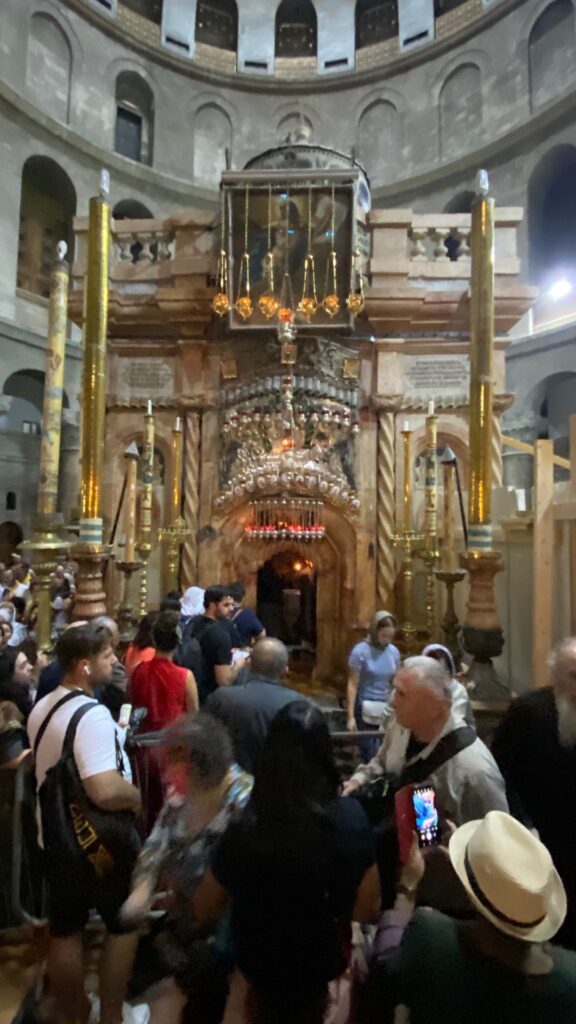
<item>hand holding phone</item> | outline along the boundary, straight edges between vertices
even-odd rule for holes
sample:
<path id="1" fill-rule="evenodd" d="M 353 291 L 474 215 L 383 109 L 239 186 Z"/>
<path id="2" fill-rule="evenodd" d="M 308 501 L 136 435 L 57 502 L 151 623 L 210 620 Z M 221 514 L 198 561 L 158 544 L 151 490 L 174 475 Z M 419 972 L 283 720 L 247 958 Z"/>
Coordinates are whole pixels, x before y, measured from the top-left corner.
<path id="1" fill-rule="evenodd" d="M 438 810 L 436 806 L 436 795 L 433 785 L 415 786 L 412 791 L 412 802 L 415 819 L 415 826 L 420 848 L 436 845 L 441 842 Z"/>
<path id="2" fill-rule="evenodd" d="M 122 728 L 127 728 L 129 724 L 132 711 L 132 704 L 128 703 L 125 703 L 121 705 L 119 716 L 118 723 Z"/>

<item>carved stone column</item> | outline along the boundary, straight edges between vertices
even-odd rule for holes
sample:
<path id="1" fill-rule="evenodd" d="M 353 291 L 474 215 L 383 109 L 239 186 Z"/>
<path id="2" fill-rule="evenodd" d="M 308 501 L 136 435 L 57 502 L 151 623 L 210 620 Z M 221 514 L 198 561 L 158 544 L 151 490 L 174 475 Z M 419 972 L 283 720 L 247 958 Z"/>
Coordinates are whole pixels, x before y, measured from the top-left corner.
<path id="1" fill-rule="evenodd" d="M 385 608 L 393 611 L 395 607 L 395 584 L 396 576 L 395 553 L 392 539 L 395 532 L 395 405 L 385 405 L 378 410 L 377 477 L 377 520 L 376 543 L 377 566 L 376 585 L 376 603 L 378 608 Z"/>
<path id="2" fill-rule="evenodd" d="M 197 553 L 199 470 L 200 422 L 200 413 L 188 410 L 185 421 L 184 472 L 184 517 L 187 527 L 190 532 L 189 539 L 183 544 L 182 565 L 182 586 L 184 590 L 197 583 Z"/>

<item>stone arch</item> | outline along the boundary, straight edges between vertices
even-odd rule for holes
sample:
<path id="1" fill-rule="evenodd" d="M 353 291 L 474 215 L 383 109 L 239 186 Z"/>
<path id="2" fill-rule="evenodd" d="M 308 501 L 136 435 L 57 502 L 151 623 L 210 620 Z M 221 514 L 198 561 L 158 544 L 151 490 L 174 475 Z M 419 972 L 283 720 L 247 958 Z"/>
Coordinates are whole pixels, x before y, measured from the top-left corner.
<path id="1" fill-rule="evenodd" d="M 313 57 L 317 56 L 317 17 L 315 8 L 312 0 L 281 0 L 276 10 L 275 25 L 275 57 L 287 57 L 292 58 Z"/>
<path id="2" fill-rule="evenodd" d="M 140 73 L 132 70 L 124 70 L 117 75 L 115 85 L 115 95 L 116 111 L 114 148 L 116 152 L 137 162 L 152 165 L 153 159 L 155 100 L 154 93 L 150 85 Z"/>
<path id="3" fill-rule="evenodd" d="M 530 101 L 532 110 L 538 109 L 566 91 L 566 82 L 574 79 L 574 50 L 575 40 L 574 7 L 571 0 L 554 0 L 541 11 L 532 26 L 528 40 L 528 58 Z"/>
<path id="4" fill-rule="evenodd" d="M 358 124 L 358 150 L 360 163 L 365 167 L 373 185 L 385 184 L 395 179 L 400 163 L 400 153 L 402 146 L 402 123 L 397 107 L 389 99 L 375 98 L 360 114 Z"/>
<path id="5" fill-rule="evenodd" d="M 218 187 L 220 176 L 231 162 L 233 135 L 232 123 L 227 113 L 215 103 L 209 102 L 197 108 L 194 119 L 194 141 L 193 176 L 195 181 L 206 186 Z"/>
<path id="6" fill-rule="evenodd" d="M 117 220 L 130 219 L 146 219 L 153 218 L 154 215 L 147 206 L 138 200 L 129 198 L 121 200 L 115 204 L 112 213 L 112 217 Z"/>
<path id="7" fill-rule="evenodd" d="M 471 140 L 482 131 L 482 73 L 478 64 L 472 61 L 464 61 L 452 70 L 445 79 L 440 90 L 439 100 L 440 120 L 440 159 L 449 159 L 457 156 L 471 148 Z"/>
<path id="8" fill-rule="evenodd" d="M 45 376 L 44 372 L 32 369 L 14 371 L 5 381 L 3 387 L 3 394 L 12 398 L 7 416 L 8 429 L 19 432 L 25 430 L 40 433 L 43 409 Z M 69 398 L 64 390 L 62 404 L 64 409 L 69 409 Z M 32 423 L 32 427 L 25 426 Z"/>
<path id="9" fill-rule="evenodd" d="M 576 235 L 576 146 L 566 144 L 554 147 L 542 157 L 530 175 L 528 186 L 528 246 L 530 279 L 545 288 L 551 285 L 554 277 L 572 274 L 576 271 L 576 254 L 574 250 L 574 239 Z"/>
<path id="10" fill-rule="evenodd" d="M 296 550 L 305 557 L 313 559 L 318 569 L 317 588 L 317 680 L 332 684 L 338 676 L 343 683 L 346 656 L 353 639 L 351 627 L 355 619 L 354 604 L 354 593 L 357 581 L 356 564 L 356 540 L 354 527 L 340 511 L 329 505 L 324 509 L 326 534 L 323 540 L 299 545 L 292 541 L 271 545 L 265 541 L 249 541 L 244 539 L 243 528 L 248 506 L 244 503 L 213 519 L 212 524 L 217 533 L 213 542 L 218 548 L 218 554 L 211 548 L 209 563 L 212 576 L 217 572 L 221 578 L 242 580 L 247 588 L 249 602 L 254 595 L 257 572 L 273 553 L 285 549 Z"/>
<path id="11" fill-rule="evenodd" d="M 70 108 L 70 97 L 72 70 L 72 49 L 68 36 L 57 20 L 50 14 L 39 11 L 31 16 L 29 28 L 26 61 L 26 85 L 28 93 L 38 106 L 63 123 L 68 123 Z"/>
<path id="12" fill-rule="evenodd" d="M 398 14 L 398 0 L 357 0 L 355 8 L 355 46 L 356 50 L 397 37 L 399 29 Z"/>
<path id="13" fill-rule="evenodd" d="M 281 145 L 301 141 L 310 141 L 313 135 L 313 126 L 311 120 L 299 111 L 292 111 L 282 117 L 278 124 L 276 132 L 277 139 L 277 143 Z"/>
<path id="14" fill-rule="evenodd" d="M 197 43 L 202 43 L 236 53 L 238 44 L 238 10 L 236 0 L 198 0 L 196 11 L 195 39 Z"/>
<path id="15" fill-rule="evenodd" d="M 470 190 L 464 190 L 454 195 L 444 206 L 444 213 L 470 213 L 475 196 L 474 192 Z"/>
<path id="16" fill-rule="evenodd" d="M 531 410 L 534 420 L 534 440 L 541 438 L 549 438 L 554 440 L 556 454 L 569 455 L 568 437 L 569 433 L 569 416 L 576 411 L 576 371 L 559 371 L 546 376 L 528 392 L 524 405 Z"/>
<path id="17" fill-rule="evenodd" d="M 29 157 L 23 165 L 22 174 L 20 213 L 20 231 L 17 273 L 17 287 L 47 298 L 49 294 L 52 263 L 56 255 L 56 243 L 63 239 L 68 245 L 68 262 L 73 263 L 73 220 L 76 210 L 76 193 L 70 177 L 55 161 L 48 157 L 35 155 Z"/>

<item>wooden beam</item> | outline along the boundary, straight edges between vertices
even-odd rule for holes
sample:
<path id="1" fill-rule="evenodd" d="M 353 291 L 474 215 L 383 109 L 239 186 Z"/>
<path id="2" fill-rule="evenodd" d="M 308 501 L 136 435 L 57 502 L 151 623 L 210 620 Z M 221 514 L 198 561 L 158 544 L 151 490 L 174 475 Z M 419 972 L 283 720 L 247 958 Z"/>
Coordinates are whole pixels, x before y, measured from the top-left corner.
<path id="1" fill-rule="evenodd" d="M 502 435 L 501 439 L 503 446 L 514 448 L 515 450 L 535 456 L 535 446 L 506 435 Z M 565 469 L 571 470 L 571 460 L 555 455 L 552 450 L 552 460 L 553 464 Z"/>
<path id="2" fill-rule="evenodd" d="M 534 526 L 533 559 L 533 624 L 532 653 L 533 683 L 536 688 L 548 685 L 548 669 L 547 660 L 552 644 L 552 604 L 554 541 L 553 496 L 554 487 L 553 476 L 554 457 L 553 452 L 553 442 L 549 440 L 537 440 L 535 447 Z"/>

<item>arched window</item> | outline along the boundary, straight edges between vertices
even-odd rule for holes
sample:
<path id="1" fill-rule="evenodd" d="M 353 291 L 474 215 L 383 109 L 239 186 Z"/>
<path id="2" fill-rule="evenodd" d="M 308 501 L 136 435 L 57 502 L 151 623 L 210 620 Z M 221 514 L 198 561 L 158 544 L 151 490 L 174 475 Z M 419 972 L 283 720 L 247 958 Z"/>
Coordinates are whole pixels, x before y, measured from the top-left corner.
<path id="1" fill-rule="evenodd" d="M 162 14 L 163 0 L 122 0 L 123 6 L 129 9 L 152 22 L 159 25 L 162 20 Z"/>
<path id="2" fill-rule="evenodd" d="M 206 104 L 197 111 L 194 122 L 194 146 L 193 169 L 195 181 L 214 186 L 219 180 L 221 173 L 227 168 L 232 145 L 232 127 L 229 117 L 221 108 L 214 104 Z"/>
<path id="3" fill-rule="evenodd" d="M 71 263 L 73 252 L 73 232 L 72 223 L 76 210 L 76 194 L 70 178 L 56 162 L 47 157 L 33 156 L 25 162 L 22 175 L 18 260 L 17 271 L 17 287 L 44 297 L 49 297 L 51 268 L 56 255 L 56 245 L 61 239 L 68 243 L 68 259 Z"/>
<path id="4" fill-rule="evenodd" d="M 126 199 L 118 202 L 114 207 L 112 213 L 113 218 L 117 220 L 130 219 L 148 219 L 154 216 L 150 210 L 140 201 L 132 199 Z"/>
<path id="5" fill-rule="evenodd" d="M 67 36 L 56 20 L 50 16 L 42 13 L 32 15 L 29 31 L 26 64 L 26 85 L 29 94 L 36 104 L 58 120 L 67 123 L 69 115 L 69 108 L 72 56 L 70 45 Z"/>
<path id="6" fill-rule="evenodd" d="M 197 7 L 195 37 L 197 42 L 203 43 L 226 50 L 236 52 L 237 48 L 238 24 L 238 14 L 236 0 L 198 0 Z"/>
<path id="7" fill-rule="evenodd" d="M 401 165 L 400 147 L 402 143 L 400 118 L 394 104 L 386 100 L 376 100 L 365 109 L 360 116 L 358 133 L 360 162 L 366 169 L 373 184 L 381 184 L 393 180 L 398 173 Z"/>
<path id="8" fill-rule="evenodd" d="M 8 418 L 8 427 L 9 431 L 40 434 L 43 409 L 45 376 L 43 372 L 35 370 L 20 370 L 10 375 L 5 382 L 2 394 L 12 396 Z M 63 408 L 69 408 L 69 401 L 67 396 L 64 392 L 63 399 Z"/>
<path id="9" fill-rule="evenodd" d="M 355 11 L 356 37 L 356 49 L 358 50 L 370 45 L 398 37 L 398 0 L 357 0 Z"/>
<path id="10" fill-rule="evenodd" d="M 529 268 L 532 281 L 546 290 L 558 280 L 565 277 L 572 281 L 576 272 L 576 147 L 569 145 L 556 146 L 540 160 L 530 178 L 528 188 L 528 212 Z"/>
<path id="11" fill-rule="evenodd" d="M 6 494 L 6 501 L 5 505 L 6 511 L 15 511 L 17 507 L 17 501 L 16 492 L 12 491 L 8 491 Z"/>
<path id="12" fill-rule="evenodd" d="M 154 117 L 154 98 L 151 88 L 139 74 L 131 71 L 126 71 L 119 74 L 116 80 L 116 113 L 115 152 L 141 163 L 152 165 Z"/>
<path id="13" fill-rule="evenodd" d="M 480 69 L 475 63 L 465 63 L 456 68 L 445 80 L 440 95 L 440 144 L 442 159 L 453 157 L 469 149 L 482 127 L 482 86 Z"/>
<path id="14" fill-rule="evenodd" d="M 533 107 L 541 106 L 560 93 L 564 94 L 566 90 L 566 81 L 574 78 L 574 10 L 571 0 L 555 0 L 542 13 L 536 21 L 532 29 L 529 40 L 529 67 L 531 102 Z"/>
<path id="15" fill-rule="evenodd" d="M 317 20 L 315 8 L 311 0 L 282 0 L 278 7 L 276 14 L 275 37 L 275 57 L 312 57 L 317 55 Z"/>

